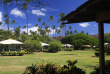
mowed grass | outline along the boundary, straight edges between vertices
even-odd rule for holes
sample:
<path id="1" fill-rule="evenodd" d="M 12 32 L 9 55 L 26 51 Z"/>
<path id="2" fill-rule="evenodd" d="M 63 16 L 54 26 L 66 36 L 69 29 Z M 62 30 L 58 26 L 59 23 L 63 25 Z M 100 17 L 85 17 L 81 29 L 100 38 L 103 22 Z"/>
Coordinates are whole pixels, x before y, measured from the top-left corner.
<path id="1" fill-rule="evenodd" d="M 45 63 L 48 62 L 53 62 L 59 64 L 57 65 L 62 65 L 67 64 L 66 61 L 70 59 L 71 60 L 78 60 L 78 63 L 76 65 L 80 68 L 81 68 L 86 71 L 87 74 L 90 74 L 91 71 L 93 71 L 94 67 L 99 65 L 99 58 L 95 57 L 94 55 L 94 51 L 92 50 L 83 50 L 85 51 L 77 50 L 78 51 L 75 50 L 70 52 L 68 51 L 61 51 L 57 53 L 49 53 L 37 52 L 33 54 L 27 54 L 23 56 L 0 56 L 0 74 L 22 74 L 27 66 L 32 66 L 30 65 L 37 63 L 35 62 L 40 63 L 44 61 Z M 106 59 L 109 60 L 110 60 L 110 56 L 106 56 Z"/>

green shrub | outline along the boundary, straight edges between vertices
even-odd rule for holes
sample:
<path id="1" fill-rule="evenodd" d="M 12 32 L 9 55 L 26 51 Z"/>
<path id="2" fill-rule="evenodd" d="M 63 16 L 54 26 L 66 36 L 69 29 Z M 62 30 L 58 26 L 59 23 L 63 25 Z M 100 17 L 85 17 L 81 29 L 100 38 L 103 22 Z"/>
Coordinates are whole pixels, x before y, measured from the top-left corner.
<path id="1" fill-rule="evenodd" d="M 12 56 L 13 54 L 13 52 L 9 52 L 9 56 Z"/>
<path id="2" fill-rule="evenodd" d="M 110 60 L 107 60 L 105 63 L 105 68 L 106 72 L 108 70 L 110 70 Z M 89 73 L 92 74 L 99 74 L 99 67 L 96 67 L 93 72 Z M 107 72 L 106 74 L 108 74 Z"/>
<path id="3" fill-rule="evenodd" d="M 54 63 L 50 63 L 50 62 L 46 64 L 44 63 L 39 64 L 39 63 L 26 68 L 25 72 L 23 73 L 26 74 L 86 74 L 84 73 L 86 72 L 81 69 L 76 67 L 75 64 L 78 62 L 75 60 L 69 60 L 67 61 L 68 65 L 59 66 Z"/>
<path id="4" fill-rule="evenodd" d="M 30 49 L 33 53 L 33 50 L 41 50 L 42 46 L 40 41 L 36 40 L 26 40 L 24 43 L 24 44 L 27 48 L 28 51 L 30 51 Z"/>
<path id="5" fill-rule="evenodd" d="M 17 51 L 13 51 L 12 54 L 12 56 L 17 56 L 18 52 Z"/>
<path id="6" fill-rule="evenodd" d="M 48 51 L 53 53 L 57 52 L 61 50 L 62 46 L 61 42 L 55 41 L 54 42 L 50 42 L 49 49 Z"/>
<path id="7" fill-rule="evenodd" d="M 93 53 L 96 55 L 94 56 L 99 57 L 99 51 L 97 51 Z"/>
<path id="8" fill-rule="evenodd" d="M 4 51 L 2 51 L 1 54 L 2 56 L 6 56 L 6 52 Z"/>
<path id="9" fill-rule="evenodd" d="M 48 52 L 48 50 L 47 49 L 43 49 L 43 52 Z"/>
<path id="10" fill-rule="evenodd" d="M 95 48 L 96 51 L 99 51 L 99 48 Z"/>
<path id="11" fill-rule="evenodd" d="M 73 51 L 73 48 L 67 48 L 66 51 Z"/>
<path id="12" fill-rule="evenodd" d="M 26 52 L 23 50 L 22 50 L 19 52 L 18 53 L 19 56 L 23 56 Z"/>

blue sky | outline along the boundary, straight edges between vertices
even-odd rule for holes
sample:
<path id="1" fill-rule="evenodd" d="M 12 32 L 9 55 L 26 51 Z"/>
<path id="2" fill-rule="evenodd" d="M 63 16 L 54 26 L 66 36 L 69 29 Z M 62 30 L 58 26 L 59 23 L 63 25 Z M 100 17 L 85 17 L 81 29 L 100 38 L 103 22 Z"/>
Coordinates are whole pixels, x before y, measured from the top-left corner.
<path id="1" fill-rule="evenodd" d="M 46 1 L 42 0 L 41 0 L 42 2 L 47 4 L 47 6 L 45 7 L 36 7 L 38 8 L 33 7 L 29 7 L 29 30 L 30 30 L 34 31 L 38 29 L 35 26 L 35 24 L 41 25 L 42 23 L 43 22 L 44 22 L 51 27 L 52 27 L 51 23 L 52 22 L 48 20 L 49 18 L 49 16 L 53 16 L 54 20 L 54 25 L 56 25 L 57 29 L 60 25 L 61 24 L 56 22 L 59 20 L 56 20 L 60 18 L 59 17 L 58 15 L 63 12 L 67 15 L 69 13 L 72 11 L 73 11 L 82 4 L 88 0 L 44 0 Z M 22 31 L 26 31 L 27 30 L 23 29 L 23 26 L 26 26 L 26 12 L 22 10 L 19 8 L 17 8 L 14 4 L 13 6 L 9 6 L 7 7 L 8 11 L 8 12 L 10 15 L 10 20 L 11 20 L 15 19 L 16 21 L 16 27 L 19 26 L 21 26 L 21 33 Z M 87 32 L 91 35 L 96 34 L 98 34 L 98 24 L 95 22 L 83 22 L 85 23 L 81 23 L 67 24 L 66 27 L 68 30 L 70 25 L 71 27 L 72 25 L 72 29 L 73 31 L 76 30 L 80 33 L 82 31 L 84 31 L 86 34 Z M 0 28 L 5 29 L 3 30 L 7 30 L 7 26 L 6 25 L 3 21 L 4 21 L 3 15 L 5 14 L 3 4 L 0 3 L 0 20 L 1 22 L 2 20 L 3 24 Z M 104 25 L 105 29 L 105 33 L 106 33 L 110 32 L 109 28 L 110 26 L 109 24 L 106 24 Z M 38 22 L 38 18 L 42 18 L 42 22 L 40 23 Z M 13 29 L 13 24 L 10 24 L 10 28 Z"/>

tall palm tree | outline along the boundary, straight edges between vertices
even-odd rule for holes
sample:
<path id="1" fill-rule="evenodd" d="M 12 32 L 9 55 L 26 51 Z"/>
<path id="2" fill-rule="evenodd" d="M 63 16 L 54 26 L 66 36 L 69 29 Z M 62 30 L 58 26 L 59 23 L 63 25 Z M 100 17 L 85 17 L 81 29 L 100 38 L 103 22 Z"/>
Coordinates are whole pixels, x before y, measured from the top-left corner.
<path id="1" fill-rule="evenodd" d="M 27 35 L 28 33 L 28 20 L 29 22 L 28 17 L 28 0 L 27 3 L 23 3 L 22 8 L 23 9 L 25 10 L 23 11 L 27 11 Z"/>
<path id="2" fill-rule="evenodd" d="M 74 34 L 73 33 L 73 31 L 70 31 L 70 35 Z"/>
<path id="3" fill-rule="evenodd" d="M 38 18 L 38 22 L 41 22 L 41 18 Z M 42 24 L 41 27 L 42 29 Z"/>
<path id="4" fill-rule="evenodd" d="M 53 34 L 55 37 L 54 32 L 56 28 L 55 24 L 53 27 Z M 56 32 L 55 33 L 56 35 Z"/>
<path id="5" fill-rule="evenodd" d="M 44 22 L 43 21 L 42 26 L 46 26 L 46 23 Z"/>
<path id="6" fill-rule="evenodd" d="M 0 27 L 2 24 L 2 22 L 0 22 Z"/>
<path id="7" fill-rule="evenodd" d="M 36 24 L 35 26 L 37 29 L 38 25 L 38 24 Z"/>
<path id="8" fill-rule="evenodd" d="M 69 30 L 73 29 L 71 28 L 73 27 L 69 26 Z"/>
<path id="9" fill-rule="evenodd" d="M 76 29 L 75 31 L 73 32 L 77 34 L 78 33 Z"/>
<path id="10" fill-rule="evenodd" d="M 4 17 L 5 19 L 6 17 L 5 22 L 8 26 L 8 32 L 9 30 L 9 24 L 10 22 L 8 14 L 5 14 Z"/>
<path id="11" fill-rule="evenodd" d="M 70 35 L 70 33 L 71 32 L 67 31 L 67 35 Z"/>
<path id="12" fill-rule="evenodd" d="M 53 16 L 50 16 L 49 19 L 49 21 L 52 21 L 52 29 L 53 27 Z M 54 30 L 53 32 L 53 38 L 54 36 Z"/>
<path id="13" fill-rule="evenodd" d="M 12 24 L 14 24 L 14 32 L 15 30 L 15 22 L 16 24 L 15 20 L 12 20 Z"/>
<path id="14" fill-rule="evenodd" d="M 26 32 L 26 26 L 25 26 L 22 28 L 25 29 Z"/>

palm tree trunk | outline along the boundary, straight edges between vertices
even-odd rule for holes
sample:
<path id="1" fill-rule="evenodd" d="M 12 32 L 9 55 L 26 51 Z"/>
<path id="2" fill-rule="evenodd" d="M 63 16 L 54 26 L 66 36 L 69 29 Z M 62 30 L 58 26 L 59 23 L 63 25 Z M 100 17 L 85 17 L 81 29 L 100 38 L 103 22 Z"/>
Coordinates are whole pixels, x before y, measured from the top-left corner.
<path id="1" fill-rule="evenodd" d="M 53 39 L 54 37 L 54 28 L 53 30 Z M 52 21 L 52 29 L 53 27 L 53 19 Z"/>
<path id="2" fill-rule="evenodd" d="M 27 9 L 27 35 L 28 33 L 28 7 Z"/>

